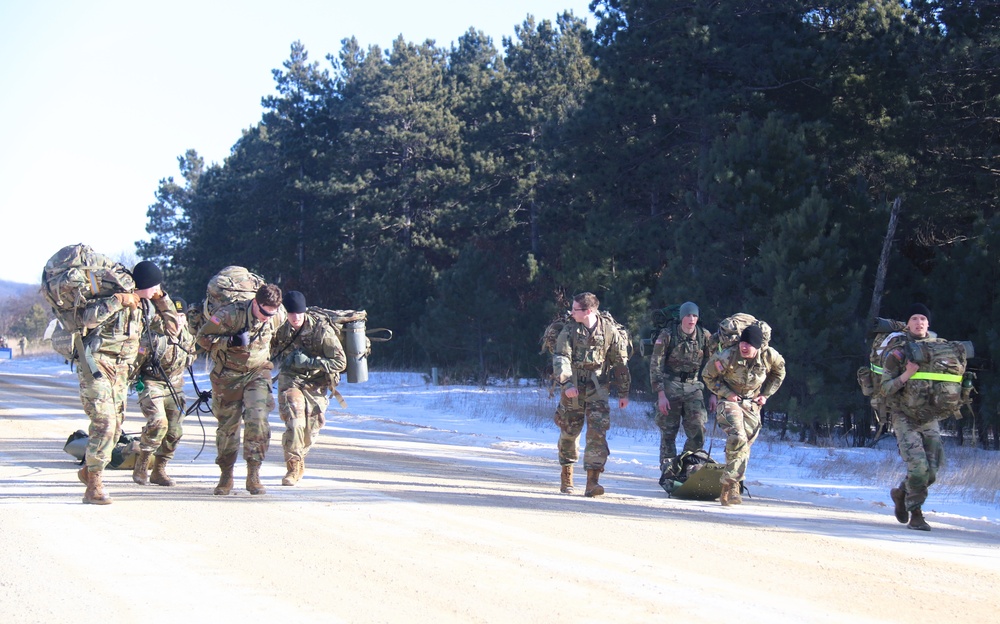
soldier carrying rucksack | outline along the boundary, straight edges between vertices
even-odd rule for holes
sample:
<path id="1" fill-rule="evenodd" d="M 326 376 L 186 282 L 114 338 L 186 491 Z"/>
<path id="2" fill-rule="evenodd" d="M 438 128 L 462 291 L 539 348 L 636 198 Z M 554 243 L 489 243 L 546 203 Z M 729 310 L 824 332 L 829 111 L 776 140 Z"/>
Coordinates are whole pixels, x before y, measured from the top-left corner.
<path id="1" fill-rule="evenodd" d="M 76 352 L 81 359 L 77 371 L 83 408 L 90 420 L 89 435 L 84 465 L 77 476 L 87 487 L 83 503 L 106 505 L 113 501 L 103 491 L 102 472 L 111 461 L 111 454 L 119 437 L 124 416 L 129 374 L 138 353 L 140 337 L 152 313 L 151 308 L 164 319 L 166 334 L 177 336 L 178 326 L 171 299 L 161 290 L 162 272 L 153 262 L 141 261 L 130 271 L 84 244 L 66 246 L 51 257 L 43 270 L 40 292 L 50 304 L 63 327 L 72 334 Z"/>
<path id="2" fill-rule="evenodd" d="M 671 466 L 673 458 L 677 456 L 676 437 L 682 423 L 687 439 L 681 452 L 703 449 L 707 416 L 701 371 L 710 354 L 710 333 L 698 325 L 699 309 L 695 303 L 689 301 L 681 305 L 678 314 L 679 318 L 667 323 L 655 338 L 649 369 L 651 390 L 657 395 L 657 409 L 655 421 L 661 432 L 660 453 L 659 457 L 661 474 Z M 713 393 L 710 397 L 710 407 L 714 413 L 717 398 Z"/>
<path id="3" fill-rule="evenodd" d="M 898 343 L 885 354 L 879 386 L 896 436 L 900 455 L 906 464 L 906 478 L 890 492 L 896 519 L 912 529 L 926 531 L 931 529 L 922 515 L 922 506 L 928 495 L 928 488 L 935 480 L 944 456 L 938 421 L 958 414 L 963 401 L 962 383 L 966 365 L 966 348 L 963 344 L 932 337 L 929 331 L 931 313 L 924 304 L 914 303 L 907 312 L 906 341 Z"/>
<path id="4" fill-rule="evenodd" d="M 590 497 L 602 495 L 605 489 L 598 482 L 609 454 L 606 435 L 610 425 L 609 387 L 617 389 L 619 407 L 623 409 L 627 406 L 631 380 L 628 367 L 629 347 L 627 334 L 612 320 L 598 312 L 599 301 L 593 293 L 586 292 L 574 296 L 571 309 L 572 320 L 566 323 L 557 337 L 553 355 L 553 371 L 562 393 L 554 421 L 560 428 L 558 452 L 561 469 L 561 493 L 573 492 L 573 465 L 578 459 L 578 439 L 586 422 L 587 429 L 584 463 L 588 475 L 585 496 Z"/>

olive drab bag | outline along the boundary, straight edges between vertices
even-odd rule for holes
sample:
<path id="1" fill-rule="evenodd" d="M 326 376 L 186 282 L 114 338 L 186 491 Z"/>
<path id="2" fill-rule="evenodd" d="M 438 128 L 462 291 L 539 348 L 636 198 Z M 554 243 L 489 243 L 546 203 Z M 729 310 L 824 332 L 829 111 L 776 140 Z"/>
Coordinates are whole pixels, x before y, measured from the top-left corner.
<path id="1" fill-rule="evenodd" d="M 256 293 L 266 282 L 264 278 L 240 266 L 227 266 L 221 270 L 209 280 L 204 303 L 204 318 L 210 318 L 216 309 L 231 303 L 245 302 L 249 301 L 255 297 Z"/>
<path id="2" fill-rule="evenodd" d="M 768 347 L 771 336 L 771 327 L 765 322 L 747 313 L 738 313 L 720 320 L 717 331 L 710 338 L 710 350 L 714 352 L 721 351 L 739 342 L 739 338 L 743 330 L 752 325 L 758 326 L 761 330 L 763 337 L 762 350 Z"/>
<path id="3" fill-rule="evenodd" d="M 135 286 L 131 273 L 122 264 L 94 251 L 91 247 L 81 243 L 64 247 L 54 254 L 47 262 L 42 273 L 40 292 L 65 330 L 70 333 L 84 332 L 83 312 L 89 300 L 111 296 L 116 293 L 131 292 Z"/>
<path id="4" fill-rule="evenodd" d="M 676 498 L 696 500 L 714 500 L 720 496 L 722 487 L 721 477 L 726 465 L 714 461 L 707 451 L 703 449 L 692 451 L 686 451 L 675 457 L 659 479 L 659 484 L 671 498 Z"/>
<path id="5" fill-rule="evenodd" d="M 960 409 L 964 402 L 962 384 L 967 364 L 966 343 L 939 339 L 926 339 L 906 342 L 904 349 L 907 360 L 918 364 L 919 368 L 898 393 L 898 407 L 906 415 L 917 422 L 926 423 L 954 416 L 961 418 Z"/>

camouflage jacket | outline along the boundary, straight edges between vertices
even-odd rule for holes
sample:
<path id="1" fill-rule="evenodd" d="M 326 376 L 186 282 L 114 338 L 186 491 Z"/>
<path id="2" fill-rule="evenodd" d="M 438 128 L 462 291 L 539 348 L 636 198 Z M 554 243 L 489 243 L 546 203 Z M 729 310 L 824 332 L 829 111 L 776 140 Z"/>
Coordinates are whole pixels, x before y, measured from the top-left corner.
<path id="1" fill-rule="evenodd" d="M 166 331 L 164 319 L 158 316 L 151 320 L 140 341 L 139 353 L 136 365 L 144 378 L 168 382 L 180 377 L 195 358 L 195 338 L 188 329 L 186 323 L 180 324 L 176 336 L 170 336 Z"/>
<path id="2" fill-rule="evenodd" d="M 122 361 L 134 362 L 138 354 L 140 337 L 145 328 L 146 320 L 154 314 L 163 318 L 165 331 L 175 335 L 178 331 L 178 324 L 174 305 L 167 294 L 156 300 L 140 300 L 140 306 L 134 310 L 124 306 L 114 296 L 98 298 L 88 302 L 82 314 L 84 326 L 89 330 L 83 341 L 94 354 L 101 354 L 115 357 Z"/>
<path id="3" fill-rule="evenodd" d="M 685 335 L 681 330 L 679 323 L 672 323 L 661 331 L 655 341 L 650 363 L 650 385 L 653 392 L 658 393 L 667 389 L 664 383 L 678 377 L 682 381 L 700 382 L 699 374 L 705 362 L 711 354 L 709 345 L 710 333 L 697 325 L 692 335 Z"/>
<path id="4" fill-rule="evenodd" d="M 271 350 L 271 359 L 280 358 L 281 372 L 279 376 L 279 389 L 295 378 L 311 383 L 326 385 L 329 378 L 329 385 L 336 386 L 339 381 L 339 373 L 345 370 L 347 361 L 345 352 L 334 327 L 328 322 L 312 314 L 306 314 L 302 325 L 298 331 L 287 322 L 278 329 L 273 340 Z M 301 364 L 294 355 L 298 352 L 315 361 L 309 364 Z"/>
<path id="5" fill-rule="evenodd" d="M 207 351 L 214 365 L 213 372 L 217 374 L 227 371 L 241 374 L 273 369 L 270 359 L 270 346 L 275 332 L 286 321 L 286 314 L 283 306 L 279 307 L 275 315 L 259 322 L 251 311 L 252 301 L 228 304 L 219 308 L 207 319 L 198 331 L 196 343 Z M 250 340 L 248 346 L 229 346 L 229 338 L 244 331 L 248 332 Z"/>
<path id="6" fill-rule="evenodd" d="M 599 382 L 604 383 L 607 379 L 609 371 L 613 368 L 618 372 L 616 386 L 620 396 L 627 396 L 630 388 L 630 379 L 627 366 L 628 351 L 617 330 L 603 316 L 598 316 L 597 321 L 592 330 L 572 320 L 566 323 L 558 337 L 553 355 L 553 370 L 556 381 L 563 385 L 570 383 L 576 385 L 579 378 L 589 378 L 596 373 Z"/>
<path id="7" fill-rule="evenodd" d="M 701 376 L 709 390 L 721 398 L 726 399 L 731 395 L 735 394 L 745 399 L 752 399 L 758 396 L 770 397 L 778 390 L 785 377 L 785 363 L 783 357 L 772 347 L 761 348 L 751 361 L 741 357 L 738 343 L 712 355 L 706 364 Z"/>

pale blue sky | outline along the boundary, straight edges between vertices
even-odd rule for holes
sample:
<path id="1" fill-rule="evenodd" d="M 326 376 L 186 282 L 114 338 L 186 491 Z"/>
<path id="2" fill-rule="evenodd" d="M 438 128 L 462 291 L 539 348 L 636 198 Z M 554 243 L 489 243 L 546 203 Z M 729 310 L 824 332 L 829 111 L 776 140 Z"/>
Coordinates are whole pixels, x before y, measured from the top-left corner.
<path id="1" fill-rule="evenodd" d="M 327 67 L 325 55 L 339 52 L 342 39 L 355 35 L 361 44 L 387 47 L 399 34 L 413 43 L 431 39 L 447 47 L 472 26 L 492 37 L 497 48 L 528 15 L 552 20 L 565 9 L 595 25 L 586 0 L 395 0 L 372 2 L 337 0 L 223 0 L 0 0 L 0 273 L 0 279 L 36 284 L 46 260 L 63 245 L 83 242 L 108 255 L 134 254 L 134 241 L 146 238 L 146 212 L 161 177 L 179 177 L 176 157 L 193 147 L 209 162 L 221 162 L 244 129 L 260 121 L 260 98 L 275 91 L 272 74 L 289 56 L 291 42 L 301 40 L 312 58 Z"/>

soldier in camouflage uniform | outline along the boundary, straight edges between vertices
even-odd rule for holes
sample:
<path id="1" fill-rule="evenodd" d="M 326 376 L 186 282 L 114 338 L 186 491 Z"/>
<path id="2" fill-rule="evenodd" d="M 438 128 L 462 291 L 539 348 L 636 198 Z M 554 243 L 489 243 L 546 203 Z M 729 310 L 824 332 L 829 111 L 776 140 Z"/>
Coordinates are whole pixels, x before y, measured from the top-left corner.
<path id="1" fill-rule="evenodd" d="M 287 322 L 279 328 L 272 345 L 272 360 L 281 358 L 280 371 L 278 378 L 278 396 L 279 412 L 286 426 L 282 441 L 287 470 L 281 485 L 293 486 L 302 478 L 305 466 L 305 458 L 325 422 L 324 415 L 329 403 L 328 393 L 339 395 L 336 389 L 341 372 L 346 369 L 346 355 L 334 327 L 319 315 L 308 313 L 304 295 L 296 290 L 285 294 L 283 302 L 287 315 Z"/>
<path id="2" fill-rule="evenodd" d="M 660 453 L 660 465 L 661 473 L 669 468 L 677 454 L 676 437 L 682 422 L 687 439 L 682 451 L 695 451 L 703 448 L 707 415 L 700 373 L 704 364 L 710 355 L 709 332 L 698 326 L 699 310 L 694 302 L 686 302 L 679 307 L 680 322 L 672 322 L 660 332 L 655 341 L 650 363 L 650 383 L 652 391 L 657 394 L 658 400 L 655 421 L 661 432 Z M 711 394 L 708 405 L 714 412 L 716 405 L 716 396 Z"/>
<path id="3" fill-rule="evenodd" d="M 553 359 L 554 376 L 561 389 L 560 403 L 554 420 L 561 430 L 558 445 L 559 461 L 561 465 L 561 492 L 572 493 L 572 467 L 578 458 L 578 439 L 586 422 L 587 431 L 584 455 L 584 467 L 588 474 L 585 496 L 592 497 L 602 495 L 605 489 L 597 482 L 609 455 L 606 434 L 610 427 L 609 380 L 613 376 L 619 397 L 619 408 L 627 408 L 630 379 L 627 363 L 627 346 L 609 320 L 598 314 L 599 301 L 594 294 L 587 292 L 574 296 L 571 314 L 573 319 L 564 326 L 557 339 Z"/>
<path id="4" fill-rule="evenodd" d="M 207 352 L 214 366 L 210 375 L 212 387 L 212 409 L 218 421 L 216 441 L 218 455 L 216 461 L 221 471 L 220 480 L 213 493 L 217 495 L 228 495 L 233 488 L 233 470 L 239 449 L 241 420 L 245 426 L 243 438 L 243 452 L 247 465 L 246 489 L 253 495 L 263 495 L 267 492 L 260 481 L 259 470 L 269 445 L 271 432 L 267 418 L 274 405 L 271 383 L 270 345 L 275 332 L 286 320 L 280 289 L 271 283 L 259 287 L 252 301 L 227 304 L 219 308 L 204 322 L 197 335 L 197 344 Z"/>
<path id="5" fill-rule="evenodd" d="M 739 343 L 712 355 L 706 365 L 702 374 L 705 384 L 719 399 L 716 410 L 717 422 L 727 435 L 725 451 L 726 465 L 721 478 L 722 488 L 720 501 L 723 506 L 741 503 L 740 484 L 745 476 L 749 460 L 751 447 L 761 430 L 761 408 L 780 386 L 785 376 L 785 363 L 781 355 L 771 347 L 763 347 L 763 333 L 757 325 L 750 325 L 741 332 Z"/>
<path id="6" fill-rule="evenodd" d="M 935 482 L 938 470 L 944 458 L 938 421 L 918 422 L 904 413 L 900 408 L 907 382 L 919 370 L 919 365 L 908 360 L 902 346 L 890 350 L 884 360 L 881 381 L 881 391 L 886 400 L 890 421 L 894 430 L 900 455 L 906 464 L 907 475 L 898 488 L 891 488 L 890 496 L 894 504 L 895 517 L 901 523 L 907 523 L 910 529 L 928 531 L 932 529 L 922 516 L 922 506 L 928 495 L 929 486 Z M 929 339 L 930 311 L 925 305 L 918 303 L 912 306 L 909 313 L 906 331 L 910 340 L 920 341 Z"/>
<path id="7" fill-rule="evenodd" d="M 167 336 L 163 317 L 155 317 L 149 322 L 140 342 L 140 352 L 137 366 L 142 388 L 138 393 L 139 406 L 147 420 L 140 439 L 140 454 L 134 465 L 132 478 L 135 483 L 147 486 L 150 482 L 162 486 L 174 486 L 174 482 L 165 472 L 166 465 L 173 457 L 177 446 L 183 434 L 183 421 L 185 414 L 184 375 L 195 356 L 195 341 L 187 326 L 184 312 L 186 305 L 181 298 L 174 302 L 178 327 L 177 336 Z M 151 454 L 155 457 L 151 474 L 148 469 L 148 461 Z"/>
<path id="8" fill-rule="evenodd" d="M 84 323 L 89 330 L 84 342 L 89 355 L 81 360 L 77 370 L 83 407 L 90 420 L 89 435 L 84 467 L 78 473 L 78 477 L 87 487 L 83 499 L 84 503 L 106 505 L 113 501 L 103 490 L 102 472 L 111 460 L 111 453 L 120 436 L 128 390 L 129 373 L 138 353 L 140 337 L 151 305 L 163 320 L 164 331 L 169 335 L 176 335 L 178 327 L 171 300 L 160 288 L 162 273 L 154 263 L 143 260 L 134 267 L 132 274 L 136 287 L 134 291 L 89 300 L 83 313 Z"/>

